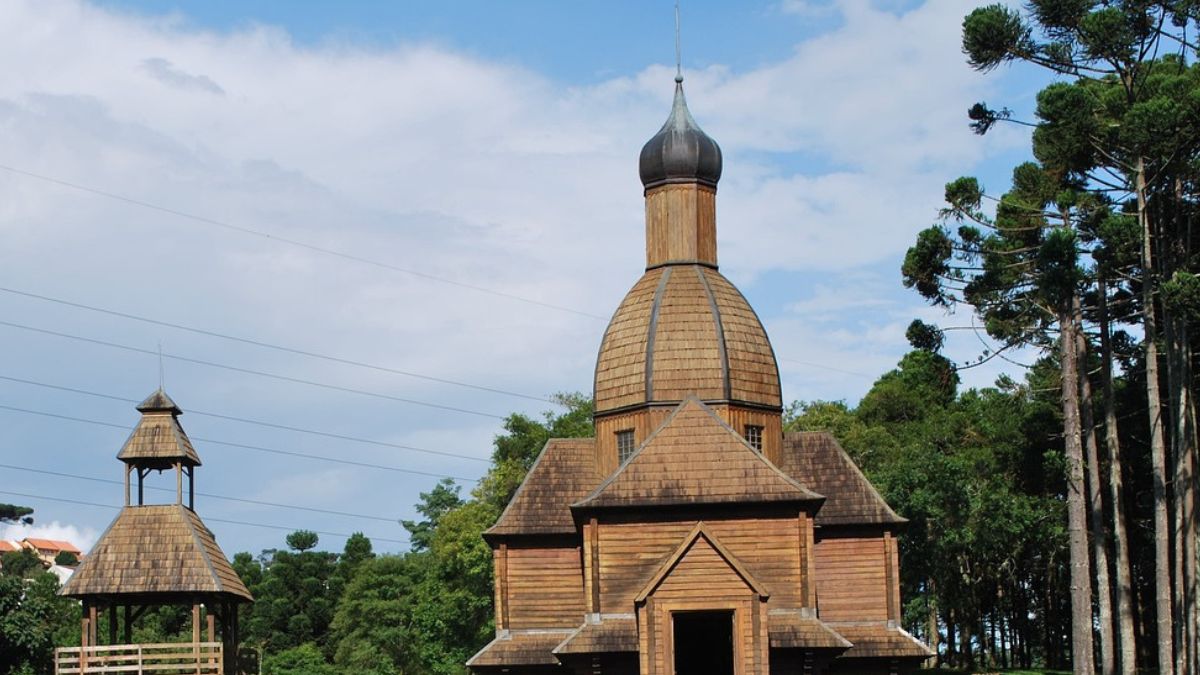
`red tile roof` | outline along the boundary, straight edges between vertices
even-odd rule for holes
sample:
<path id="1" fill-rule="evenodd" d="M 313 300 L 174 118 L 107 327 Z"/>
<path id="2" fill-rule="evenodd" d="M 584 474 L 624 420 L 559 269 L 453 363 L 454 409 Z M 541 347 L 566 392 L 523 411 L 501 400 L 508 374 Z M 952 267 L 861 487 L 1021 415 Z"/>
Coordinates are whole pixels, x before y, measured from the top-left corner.
<path id="1" fill-rule="evenodd" d="M 50 550 L 62 552 L 69 552 L 78 555 L 82 553 L 82 551 L 69 542 L 65 541 L 30 537 L 23 540 L 30 545 L 40 550 Z"/>

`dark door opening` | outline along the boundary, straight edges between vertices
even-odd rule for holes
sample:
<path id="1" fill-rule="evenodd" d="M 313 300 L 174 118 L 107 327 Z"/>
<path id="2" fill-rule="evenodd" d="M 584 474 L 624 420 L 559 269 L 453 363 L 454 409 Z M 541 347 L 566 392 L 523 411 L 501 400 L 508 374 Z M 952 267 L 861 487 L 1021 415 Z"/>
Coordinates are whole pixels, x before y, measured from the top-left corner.
<path id="1" fill-rule="evenodd" d="M 706 611 L 702 612 L 673 612 L 674 650 L 674 675 L 733 675 L 733 611 Z"/>

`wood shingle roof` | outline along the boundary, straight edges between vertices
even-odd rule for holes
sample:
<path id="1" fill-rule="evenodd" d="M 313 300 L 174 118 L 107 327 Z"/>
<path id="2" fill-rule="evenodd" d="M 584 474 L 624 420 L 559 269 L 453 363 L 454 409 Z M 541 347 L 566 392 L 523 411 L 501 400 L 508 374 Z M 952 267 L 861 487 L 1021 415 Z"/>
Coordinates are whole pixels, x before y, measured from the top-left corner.
<path id="1" fill-rule="evenodd" d="M 831 434 L 824 432 L 794 432 L 785 434 L 780 469 L 797 481 L 826 496 L 826 501 L 815 517 L 816 525 L 891 524 L 900 524 L 908 521 L 895 513 Z"/>
<path id="2" fill-rule="evenodd" d="M 97 595 L 124 595 L 185 593 L 192 594 L 218 594 L 242 601 L 251 601 L 252 597 L 217 544 L 213 535 L 194 512 L 178 503 L 173 505 L 125 506 L 61 591 L 62 595 L 77 597 Z"/>
<path id="3" fill-rule="evenodd" d="M 509 668 L 523 666 L 556 666 L 560 663 L 551 651 L 575 631 L 569 630 L 529 630 L 527 631 L 507 631 L 497 637 L 468 660 L 466 665 L 470 667 L 487 667 L 491 666 Z"/>
<path id="4" fill-rule="evenodd" d="M 585 498 L 573 504 L 573 508 L 587 508 L 629 506 L 660 506 L 693 504 L 810 501 L 821 500 L 823 496 L 808 489 L 773 465 L 699 400 L 693 396 L 685 400 L 641 446 L 624 465 Z"/>
<path id="5" fill-rule="evenodd" d="M 635 652 L 638 650 L 638 631 L 636 619 L 632 616 L 614 618 L 606 617 L 598 622 L 586 622 L 553 650 L 553 654 L 560 655 Z"/>
<path id="6" fill-rule="evenodd" d="M 926 646 L 901 628 L 878 623 L 837 623 L 830 626 L 854 645 L 842 656 L 846 658 L 866 658 L 875 657 L 898 658 L 927 658 L 934 655 Z"/>
<path id="7" fill-rule="evenodd" d="M 798 610 L 773 611 L 769 615 L 769 639 L 771 648 L 796 648 L 845 650 L 851 647 L 851 643 L 829 626 L 814 616 L 806 616 Z"/>
<path id="8" fill-rule="evenodd" d="M 496 523 L 484 534 L 489 535 L 538 534 L 573 534 L 577 530 L 568 505 L 587 495 L 603 477 L 597 472 L 593 438 L 581 439 L 552 439 L 548 441 L 523 482 Z"/>
<path id="9" fill-rule="evenodd" d="M 176 418 L 181 414 L 180 408 L 160 388 L 136 408 L 142 413 L 141 419 L 119 452 L 117 458 L 127 463 L 157 467 L 177 461 L 194 466 L 200 465 L 201 461 L 190 440 Z"/>
<path id="10" fill-rule="evenodd" d="M 648 270 L 627 294 L 613 317 L 603 337 L 595 374 L 594 388 L 597 413 L 650 402 L 679 402 L 692 393 L 707 401 L 742 401 L 774 408 L 781 407 L 780 379 L 773 350 L 760 320 L 740 292 L 715 269 L 704 264 L 667 265 Z"/>

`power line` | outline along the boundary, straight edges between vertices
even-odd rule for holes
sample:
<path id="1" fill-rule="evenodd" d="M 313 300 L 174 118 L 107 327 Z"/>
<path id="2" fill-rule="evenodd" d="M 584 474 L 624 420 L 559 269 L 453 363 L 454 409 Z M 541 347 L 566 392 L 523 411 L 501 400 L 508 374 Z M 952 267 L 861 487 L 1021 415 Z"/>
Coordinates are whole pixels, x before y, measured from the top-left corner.
<path id="1" fill-rule="evenodd" d="M 406 274 L 423 279 L 467 289 L 528 304 L 596 319 L 608 321 L 606 317 L 574 309 L 476 285 L 453 280 L 419 271 L 273 234 L 190 213 L 110 192 L 0 164 L 0 169 L 46 182 L 153 210 L 201 223 L 261 238 L 279 242 L 307 250 L 351 261 Z"/>
<path id="2" fill-rule="evenodd" d="M 382 441 L 292 426 L 216 413 L 192 410 L 188 409 L 188 413 L 271 428 L 366 444 L 476 461 L 485 462 L 489 460 L 465 454 L 453 453 Z M 108 394 L 1 375 L 0 380 L 4 380 L 34 386 L 136 404 L 140 400 Z"/>
<path id="3" fill-rule="evenodd" d="M 505 416 L 452 406 L 405 398 L 338 385 L 235 366 L 177 355 L 81 336 L 0 320 L 0 325 L 57 337 L 89 343 L 183 362 L 310 386 L 349 393 L 447 411 L 503 420 Z"/>
<path id="4" fill-rule="evenodd" d="M 123 507 L 100 503 L 57 497 L 53 497 L 0 490 L 0 494 L 38 500 L 64 503 L 119 510 Z M 237 525 L 273 529 L 293 532 L 304 528 L 300 528 L 235 520 L 205 517 L 204 522 L 216 522 Z M 370 540 L 401 544 L 409 544 L 410 540 L 403 540 L 378 537 L 368 537 Z M 347 538 L 353 535 L 343 533 L 313 530 L 308 530 L 319 534 Z"/>
<path id="5" fill-rule="evenodd" d="M 394 523 L 398 522 L 396 518 L 391 518 L 362 514 L 295 505 L 291 505 L 212 494 L 196 491 L 196 495 L 214 499 L 293 510 L 297 510 L 345 517 L 349 517 Z M 117 485 L 124 485 L 123 481 L 114 480 L 27 467 L 4 464 L 0 464 L 0 468 L 16 470 L 52 476 Z M 177 492 L 173 489 L 151 486 L 145 486 L 149 489 L 164 492 Z"/>
<path id="6" fill-rule="evenodd" d="M 478 482 L 477 479 L 467 478 L 384 465 L 277 449 L 195 436 L 190 436 L 193 440 L 208 443 L 262 452 L 348 465 L 440 478 L 450 478 L 457 481 Z M 130 431 L 130 426 L 53 413 L 22 408 L 0 404 L 0 410 L 40 416 L 119 429 L 126 432 Z"/>
<path id="7" fill-rule="evenodd" d="M 0 287 L 0 292 L 12 294 L 103 314 L 170 328 L 293 354 L 434 382 L 544 402 L 559 404 L 554 399 L 526 394 L 503 389 L 437 377 L 325 354 L 284 346 L 250 338 L 241 337 L 118 311 L 10 288 Z"/>
<path id="8" fill-rule="evenodd" d="M 837 368 L 816 363 L 787 358 L 780 358 L 781 361 L 789 362 L 834 372 L 868 378 L 872 378 L 873 376 L 862 373 Z"/>

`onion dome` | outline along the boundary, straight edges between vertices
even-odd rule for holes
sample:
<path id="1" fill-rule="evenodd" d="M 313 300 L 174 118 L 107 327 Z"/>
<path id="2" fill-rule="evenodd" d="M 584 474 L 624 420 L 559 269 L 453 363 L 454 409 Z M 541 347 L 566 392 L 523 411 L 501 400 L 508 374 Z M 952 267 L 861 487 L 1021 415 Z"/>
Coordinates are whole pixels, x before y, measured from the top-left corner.
<path id="1" fill-rule="evenodd" d="M 683 90 L 681 77 L 677 77 L 674 101 L 670 115 L 660 131 L 642 147 L 639 162 L 639 170 L 642 183 L 647 190 L 666 184 L 677 183 L 699 183 L 715 189 L 722 173 L 722 155 L 718 144 L 700 129 L 688 110 Z"/>
<path id="2" fill-rule="evenodd" d="M 729 402 L 776 410 L 782 406 L 779 372 L 771 345 L 761 321 L 741 293 L 714 268 L 700 264 L 667 265 L 648 270 L 624 298 L 605 332 L 597 362 L 594 385 L 596 414 L 651 404 L 677 403 L 693 394 L 708 403 Z"/>

